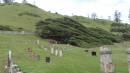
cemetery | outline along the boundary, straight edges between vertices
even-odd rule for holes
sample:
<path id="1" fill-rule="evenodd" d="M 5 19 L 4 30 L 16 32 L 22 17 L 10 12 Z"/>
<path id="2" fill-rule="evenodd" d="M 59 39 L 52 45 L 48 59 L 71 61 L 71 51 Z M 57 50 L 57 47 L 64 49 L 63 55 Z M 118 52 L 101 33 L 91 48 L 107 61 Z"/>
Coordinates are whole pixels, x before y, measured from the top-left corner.
<path id="1" fill-rule="evenodd" d="M 28 71 L 33 71 L 33 73 L 37 72 L 37 73 L 41 73 L 45 71 L 49 71 L 53 70 L 53 68 L 56 69 L 56 72 L 60 72 L 55 68 L 62 69 L 63 66 L 64 68 L 64 70 L 68 70 L 72 71 L 76 70 L 77 71 L 73 73 L 79 73 L 80 71 L 84 72 L 99 73 L 109 73 L 108 71 L 112 72 L 113 73 L 118 72 L 122 72 L 127 73 L 129 70 L 129 52 L 128 48 L 130 47 L 129 45 L 125 45 L 121 43 L 117 44 L 111 46 L 107 45 L 104 47 L 100 48 L 98 47 L 92 50 L 87 50 L 87 52 L 84 52 L 84 49 L 82 48 L 72 46 L 64 45 L 60 45 L 60 44 L 52 47 L 51 45 L 49 48 L 49 42 L 44 42 L 44 40 L 39 40 L 39 45 L 43 46 L 44 47 L 40 48 L 37 46 L 37 42 L 35 45 L 34 43 L 37 39 L 35 36 L 26 36 L 16 35 L 14 36 L 21 39 L 15 39 L 13 36 L 15 35 L 10 35 L 8 36 L 4 35 L 0 35 L 0 37 L 4 36 L 7 39 L 6 42 L 11 42 L 9 41 L 13 39 L 17 43 L 18 41 L 16 40 L 24 40 L 28 42 L 30 40 L 33 40 L 34 42 L 29 42 L 31 44 L 22 44 L 18 43 L 16 46 L 14 43 L 10 43 L 9 47 L 5 45 L 9 43 L 5 43 L 0 43 L 1 47 L 0 52 L 2 55 L 0 55 L 0 70 L 2 73 L 6 73 L 2 70 L 5 70 L 5 65 L 6 67 L 8 60 L 7 62 L 8 56 L 8 51 L 10 50 L 12 51 L 12 55 L 13 63 L 16 64 L 15 66 L 17 67 L 17 64 L 19 68 L 20 66 L 20 71 L 28 73 L 32 73 Z M 126 42 L 125 44 L 130 44 L 130 42 Z M 48 49 L 44 50 L 44 48 L 45 47 Z M 52 68 L 50 69 L 48 70 L 47 68 Z M 1 42 L 2 42 L 2 39 L 0 39 Z M 46 72 L 49 73 L 53 73 L 51 72 Z M 7 49 L 10 48 L 11 46 L 11 49 Z M 36 71 L 40 70 L 39 72 Z M 95 68 L 95 70 L 92 69 Z M 120 56 L 121 58 L 118 57 Z M 57 68 L 60 67 L 62 68 Z M 61 48 L 63 49 L 60 49 Z M 34 69 L 31 69 L 32 68 Z M 80 70 L 81 69 L 83 70 Z"/>
<path id="2" fill-rule="evenodd" d="M 6 3 L 0 3 L 0 73 L 130 73 L 130 29 L 129 31 L 130 27 L 127 23 L 116 23 L 110 20 L 94 18 L 94 19 L 87 17 L 74 15 L 70 16 L 62 15 L 58 13 L 54 13 L 50 11 L 45 11 L 41 9 L 34 5 L 29 4 L 24 0 L 23 1 L 23 3 L 13 3 L 14 0 L 4 0 L 5 2 Z M 7 1 L 13 1 L 11 2 L 7 3 L 9 2 Z"/>

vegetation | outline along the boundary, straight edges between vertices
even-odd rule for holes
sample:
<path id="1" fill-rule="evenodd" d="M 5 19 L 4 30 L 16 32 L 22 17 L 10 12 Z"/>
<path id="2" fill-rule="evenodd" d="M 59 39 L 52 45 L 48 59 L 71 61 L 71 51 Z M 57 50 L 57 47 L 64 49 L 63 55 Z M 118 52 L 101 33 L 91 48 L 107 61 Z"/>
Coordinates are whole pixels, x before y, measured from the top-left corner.
<path id="1" fill-rule="evenodd" d="M 99 28 L 88 28 L 84 26 L 76 21 L 70 18 L 66 17 L 62 18 L 52 19 L 47 19 L 44 21 L 42 21 L 38 22 L 37 27 L 37 33 L 43 38 L 53 39 L 57 41 L 61 41 L 59 42 L 69 44 L 76 46 L 83 47 L 92 47 L 93 44 L 93 48 L 95 46 L 101 45 L 112 44 L 114 42 L 119 42 L 119 38 L 118 38 L 114 35 L 111 33 Z"/>
<path id="2" fill-rule="evenodd" d="M 12 31 L 12 29 L 8 26 L 4 26 L 0 25 L 0 30 L 5 31 Z"/>

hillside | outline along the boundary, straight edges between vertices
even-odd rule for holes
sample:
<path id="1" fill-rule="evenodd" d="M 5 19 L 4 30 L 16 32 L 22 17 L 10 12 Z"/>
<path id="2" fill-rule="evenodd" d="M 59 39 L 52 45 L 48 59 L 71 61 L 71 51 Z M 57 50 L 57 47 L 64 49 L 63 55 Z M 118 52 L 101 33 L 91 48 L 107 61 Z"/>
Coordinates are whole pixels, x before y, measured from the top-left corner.
<path id="1" fill-rule="evenodd" d="M 36 7 L 29 4 L 24 5 L 22 4 L 12 4 L 14 5 L 6 4 L 0 4 L 0 11 L 1 9 L 0 14 L 0 25 L 7 25 L 13 28 L 14 29 L 23 28 L 23 30 L 30 31 L 35 31 L 35 27 L 36 23 L 40 20 L 43 20 L 47 18 L 52 18 L 59 17 L 62 15 L 54 14 L 50 13 L 42 10 Z"/>
<path id="2" fill-rule="evenodd" d="M 13 58 L 13 62 L 19 66 L 22 70 L 25 73 L 101 73 L 100 62 L 100 54 L 99 47 L 95 47 L 95 45 L 89 45 L 94 48 L 85 48 L 77 47 L 67 44 L 55 44 L 54 43 L 55 49 L 63 50 L 63 55 L 62 57 L 56 56 L 53 54 L 51 54 L 50 49 L 53 45 L 49 43 L 49 39 L 43 39 L 36 35 L 30 35 L 16 34 L 0 33 L 0 73 L 5 73 L 5 65 L 7 65 L 8 53 L 9 50 L 12 50 L 13 54 L 12 56 Z M 59 27 L 64 33 L 64 29 L 65 29 L 67 33 L 71 30 L 74 34 L 78 32 L 78 34 L 81 34 L 82 41 L 86 40 L 87 38 L 91 39 L 90 42 L 92 43 L 96 41 L 97 41 L 98 45 L 102 37 L 106 38 L 102 40 L 115 41 L 110 37 L 114 35 L 108 31 L 110 31 L 110 27 L 112 23 L 111 21 L 103 20 L 99 20 L 99 19 L 95 21 L 86 17 L 78 16 L 69 17 L 71 16 L 65 16 L 72 19 L 72 23 L 68 23 L 67 21 L 71 21 L 70 19 L 65 19 L 64 21 L 64 16 L 62 15 L 57 14 L 48 12 L 40 9 L 36 7 L 29 4 L 12 4 L 14 5 L 6 4 L 0 4 L 0 26 L 1 24 L 0 29 L 3 30 L 8 30 L 11 28 L 14 30 L 22 30 L 31 32 L 35 32 L 39 21 L 46 22 L 48 22 L 49 28 L 54 29 L 54 27 L 58 28 Z M 113 45 L 104 45 L 107 47 L 111 49 L 112 49 L 113 61 L 116 66 L 116 72 L 119 73 L 128 73 L 127 60 L 126 49 L 130 47 L 130 42 L 124 42 L 119 43 L 113 43 Z M 35 60 L 27 51 L 28 48 L 31 48 L 34 54 L 40 55 L 40 60 Z M 51 63 L 46 63 L 45 60 L 46 57 L 50 57 L 51 61 Z M 96 50 L 97 56 L 93 56 L 92 57 L 91 52 Z M 51 26 L 52 22 L 47 19 L 53 20 L 55 21 L 54 23 L 58 25 Z M 41 46 L 37 45 L 37 40 L 39 40 Z M 5 26 L 8 25 L 8 27 L 4 27 L 7 29 L 3 29 L 3 26 Z M 64 27 L 68 27 L 63 29 L 63 25 L 67 25 Z M 68 34 L 63 33 L 64 35 L 62 36 L 66 36 Z M 74 37 L 80 38 L 79 36 L 71 36 Z M 46 52 L 45 48 L 49 48 Z M 57 32 L 58 29 L 53 30 Z M 76 43 L 81 43 L 77 41 L 76 41 Z M 88 49 L 88 52 L 84 51 Z M 40 24 L 43 25 L 47 25 L 45 24 Z M 69 28 L 69 31 L 66 29 Z M 85 33 L 88 31 L 88 34 Z M 46 26 L 42 27 L 45 28 L 45 27 Z M 59 20 L 58 22 L 56 21 Z M 123 28 L 125 27 L 124 25 Z M 74 31 L 76 30 L 77 32 Z M 105 42 L 100 42 L 103 43 Z"/>
<path id="3" fill-rule="evenodd" d="M 40 9 L 36 7 L 29 4 L 24 4 L 26 5 L 20 4 L 12 4 L 14 5 L 6 4 L 0 4 L 0 10 L 1 8 L 0 15 L 0 25 L 7 25 L 13 28 L 14 29 L 22 28 L 27 31 L 35 31 L 35 27 L 36 23 L 40 20 L 43 20 L 49 18 L 56 18 L 63 17 L 65 16 L 54 13 L 51 13 Z M 84 26 L 89 27 L 99 27 L 101 28 L 109 31 L 110 26 L 112 22 L 105 20 L 100 20 L 94 21 L 91 19 L 85 17 L 79 16 L 73 16 L 75 17 L 71 17 L 71 18 L 76 20 L 84 25 Z"/>

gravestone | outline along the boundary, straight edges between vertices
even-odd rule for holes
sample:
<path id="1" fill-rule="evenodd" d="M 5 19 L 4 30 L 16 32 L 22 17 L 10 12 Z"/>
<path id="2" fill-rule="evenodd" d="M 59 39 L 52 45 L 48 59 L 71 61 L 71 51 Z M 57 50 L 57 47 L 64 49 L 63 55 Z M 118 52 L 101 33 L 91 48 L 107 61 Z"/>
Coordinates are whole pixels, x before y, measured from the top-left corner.
<path id="1" fill-rule="evenodd" d="M 40 43 L 40 41 L 38 40 L 36 42 L 38 46 Z"/>
<path id="2" fill-rule="evenodd" d="M 62 57 L 63 55 L 63 51 L 61 50 L 59 50 L 59 56 Z"/>
<path id="3" fill-rule="evenodd" d="M 96 56 L 96 54 L 97 56 L 96 51 L 92 51 L 91 54 L 92 56 Z"/>
<path id="4" fill-rule="evenodd" d="M 51 49 L 51 54 L 54 54 L 54 50 L 55 51 L 53 47 Z"/>
<path id="5" fill-rule="evenodd" d="M 89 52 L 89 50 L 84 50 L 85 52 Z"/>
<path id="6" fill-rule="evenodd" d="M 104 73 L 115 73 L 114 68 L 114 66 L 112 62 L 112 55 L 110 54 L 112 54 L 111 50 L 110 50 L 107 48 L 101 47 L 100 50 L 100 59 L 101 65 L 101 69 L 103 72 Z"/>
<path id="7" fill-rule="evenodd" d="M 58 49 L 55 49 L 55 56 L 58 56 Z"/>
<path id="8" fill-rule="evenodd" d="M 40 61 L 40 55 L 36 55 L 36 60 L 39 61 Z"/>
<path id="9" fill-rule="evenodd" d="M 50 62 L 50 57 L 46 57 L 46 59 L 45 57 L 46 63 L 50 63 L 51 61 Z"/>

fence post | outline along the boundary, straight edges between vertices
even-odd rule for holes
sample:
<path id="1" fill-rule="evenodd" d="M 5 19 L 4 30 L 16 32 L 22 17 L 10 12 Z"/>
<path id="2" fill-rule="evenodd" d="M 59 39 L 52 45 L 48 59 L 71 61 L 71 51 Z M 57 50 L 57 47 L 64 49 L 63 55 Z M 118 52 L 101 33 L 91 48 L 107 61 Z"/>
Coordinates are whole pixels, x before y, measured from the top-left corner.
<path id="1" fill-rule="evenodd" d="M 101 59 L 100 57 L 101 65 L 101 69 L 103 72 L 104 73 L 115 73 L 114 68 L 114 66 L 112 62 L 112 55 L 110 54 L 112 54 L 111 50 L 110 50 L 107 48 L 101 47 L 100 50 L 100 55 Z"/>
<path id="2" fill-rule="evenodd" d="M 127 51 L 128 57 L 128 67 L 129 73 L 130 73 L 130 47 Z"/>

